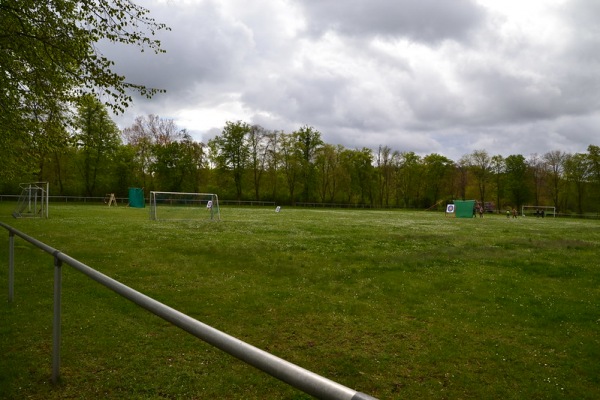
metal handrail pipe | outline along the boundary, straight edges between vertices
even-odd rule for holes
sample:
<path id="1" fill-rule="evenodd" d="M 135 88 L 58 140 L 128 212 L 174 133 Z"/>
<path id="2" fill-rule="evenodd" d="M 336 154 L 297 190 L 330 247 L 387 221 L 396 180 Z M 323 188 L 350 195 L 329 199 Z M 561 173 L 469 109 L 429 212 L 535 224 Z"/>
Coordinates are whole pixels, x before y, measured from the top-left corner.
<path id="1" fill-rule="evenodd" d="M 81 272 L 85 275 L 154 314 L 175 325 L 209 344 L 306 393 L 321 399 L 342 400 L 377 400 L 374 397 L 354 390 L 273 355 L 190 317 L 121 283 L 67 255 L 1 222 L 1 226 L 39 248 L 52 255 L 57 259 Z"/>

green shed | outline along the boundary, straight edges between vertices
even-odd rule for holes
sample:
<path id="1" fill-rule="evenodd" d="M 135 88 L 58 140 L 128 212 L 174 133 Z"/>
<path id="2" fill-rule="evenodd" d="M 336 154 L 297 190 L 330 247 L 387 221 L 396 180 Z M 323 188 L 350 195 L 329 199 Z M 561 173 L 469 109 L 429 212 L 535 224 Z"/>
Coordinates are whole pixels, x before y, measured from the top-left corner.
<path id="1" fill-rule="evenodd" d="M 129 188 L 129 205 L 130 207 L 139 208 L 143 208 L 145 207 L 145 203 L 144 192 L 142 188 Z"/>
<path id="2" fill-rule="evenodd" d="M 473 213 L 476 201 L 474 200 L 463 200 L 465 201 L 458 200 L 454 200 L 455 210 L 455 217 L 460 218 L 472 218 L 474 214 Z"/>

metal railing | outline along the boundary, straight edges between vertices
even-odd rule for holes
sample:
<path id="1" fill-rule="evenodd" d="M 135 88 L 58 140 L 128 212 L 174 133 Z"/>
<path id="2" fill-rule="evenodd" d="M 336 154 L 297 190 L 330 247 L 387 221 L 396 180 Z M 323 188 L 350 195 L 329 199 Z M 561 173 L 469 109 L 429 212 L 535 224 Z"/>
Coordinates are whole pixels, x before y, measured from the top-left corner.
<path id="1" fill-rule="evenodd" d="M 306 393 L 321 399 L 344 400 L 377 400 L 373 397 L 356 391 L 266 352 L 190 317 L 131 288 L 99 272 L 71 257 L 0 221 L 0 225 L 9 232 L 9 267 L 8 298 L 9 302 L 14 302 L 14 237 L 18 236 L 36 247 L 53 256 L 54 262 L 53 348 L 52 353 L 52 383 L 58 382 L 60 374 L 61 313 L 62 264 L 66 264 L 81 272 L 90 278 L 145 309 L 184 330 L 209 344 Z"/>

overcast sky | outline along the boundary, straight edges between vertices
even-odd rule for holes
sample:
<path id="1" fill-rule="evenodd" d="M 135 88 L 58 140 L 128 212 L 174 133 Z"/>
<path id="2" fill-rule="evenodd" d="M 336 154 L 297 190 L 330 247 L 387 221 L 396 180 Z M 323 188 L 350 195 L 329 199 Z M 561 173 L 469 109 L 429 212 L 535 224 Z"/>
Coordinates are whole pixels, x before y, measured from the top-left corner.
<path id="1" fill-rule="evenodd" d="M 326 143 L 353 148 L 388 146 L 397 151 L 413 151 L 421 155 L 438 153 L 455 160 L 476 150 L 486 150 L 490 155 L 543 154 L 549 151 L 585 152 L 589 144 L 600 145 L 600 0 L 191 0 L 139 0 L 157 20 L 170 26 L 172 31 L 159 34 L 166 54 L 137 53 L 136 49 L 111 46 L 104 53 L 117 62 L 117 70 L 132 82 L 168 90 L 150 100 L 135 97 L 134 105 L 123 115 L 114 118 L 122 129 L 132 124 L 136 116 L 152 114 L 174 120 L 179 128 L 188 130 L 196 140 L 205 142 L 219 133 L 227 121 L 242 121 L 289 133 L 307 124 L 318 130 Z"/>

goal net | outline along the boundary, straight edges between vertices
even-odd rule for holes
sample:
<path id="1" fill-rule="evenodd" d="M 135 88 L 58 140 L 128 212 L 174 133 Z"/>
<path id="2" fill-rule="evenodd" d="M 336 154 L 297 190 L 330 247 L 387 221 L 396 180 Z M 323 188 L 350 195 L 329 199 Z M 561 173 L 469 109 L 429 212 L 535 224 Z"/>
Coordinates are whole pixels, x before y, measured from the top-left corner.
<path id="1" fill-rule="evenodd" d="M 49 182 L 36 182 L 34 183 L 20 183 L 21 193 L 18 199 L 17 206 L 12 214 L 14 218 L 23 218 L 27 217 L 34 218 L 48 218 L 49 192 Z"/>
<path id="2" fill-rule="evenodd" d="M 217 194 L 205 193 L 164 192 L 156 191 L 150 191 L 150 220 L 213 220 L 220 221 L 220 210 Z"/>
<path id="3" fill-rule="evenodd" d="M 556 208 L 553 206 L 522 206 L 522 213 L 521 211 L 522 216 L 533 216 L 540 217 L 549 216 L 556 217 Z"/>

